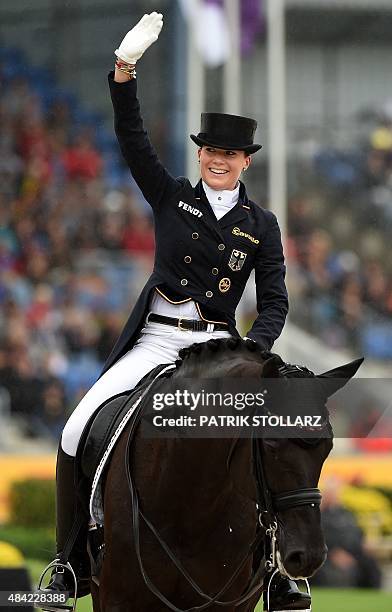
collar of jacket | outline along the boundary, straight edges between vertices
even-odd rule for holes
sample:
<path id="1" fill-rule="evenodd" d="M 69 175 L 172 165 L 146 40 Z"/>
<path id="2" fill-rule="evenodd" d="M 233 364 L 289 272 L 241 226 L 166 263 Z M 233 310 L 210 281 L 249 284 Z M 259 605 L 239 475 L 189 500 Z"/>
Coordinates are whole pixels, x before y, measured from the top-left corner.
<path id="1" fill-rule="evenodd" d="M 203 189 L 202 180 L 200 180 L 194 189 L 195 194 L 195 198 L 200 199 L 201 202 L 209 208 L 211 217 L 215 220 L 215 223 L 222 229 L 230 225 L 234 225 L 247 217 L 247 214 L 249 210 L 249 201 L 246 192 L 245 186 L 240 180 L 240 185 L 239 196 L 237 204 L 218 221 L 216 219 L 215 215 Z"/>
<path id="2" fill-rule="evenodd" d="M 249 205 L 248 202 L 249 202 L 244 183 L 240 182 L 239 196 L 238 200 L 238 204 L 245 205 Z M 202 183 L 202 179 L 201 178 L 195 187 L 195 197 L 199 198 L 206 197 L 204 191 Z"/>
<path id="3" fill-rule="evenodd" d="M 240 186 L 239 181 L 235 190 L 215 190 L 211 188 L 202 180 L 203 189 L 211 205 L 215 208 L 215 206 L 221 207 L 225 210 L 225 214 L 238 203 L 239 193 Z"/>

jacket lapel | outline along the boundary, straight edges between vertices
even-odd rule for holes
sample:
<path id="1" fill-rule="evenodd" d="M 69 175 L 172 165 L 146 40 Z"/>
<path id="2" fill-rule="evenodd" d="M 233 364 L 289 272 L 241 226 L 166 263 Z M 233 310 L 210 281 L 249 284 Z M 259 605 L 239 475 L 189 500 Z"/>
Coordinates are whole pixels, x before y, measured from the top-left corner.
<path id="1" fill-rule="evenodd" d="M 218 223 L 221 229 L 224 229 L 230 225 L 235 225 L 247 218 L 247 213 L 240 203 L 239 201 L 227 214 L 222 217 Z"/>

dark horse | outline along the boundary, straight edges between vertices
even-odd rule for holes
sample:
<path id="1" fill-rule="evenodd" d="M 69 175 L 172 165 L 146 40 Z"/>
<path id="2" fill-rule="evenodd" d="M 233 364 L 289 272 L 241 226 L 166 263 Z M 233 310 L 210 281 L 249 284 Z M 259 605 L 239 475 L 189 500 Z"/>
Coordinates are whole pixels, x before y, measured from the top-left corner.
<path id="1" fill-rule="evenodd" d="M 326 556 L 326 547 L 320 523 L 320 495 L 317 486 L 322 466 L 332 447 L 332 435 L 324 403 L 320 437 L 307 444 L 304 435 L 288 439 L 212 439 L 168 438 L 148 439 L 137 429 L 130 444 L 129 426 L 122 434 L 114 451 L 107 475 L 104 498 L 105 518 L 105 552 L 99 588 L 92 582 L 94 612 L 159 612 L 164 610 L 253 611 L 262 593 L 266 558 L 276 544 L 277 553 L 272 558 L 272 565 L 293 578 L 309 577 L 322 565 Z M 255 344 L 236 339 L 224 341 L 213 340 L 182 350 L 173 376 L 160 384 L 160 393 L 172 387 L 174 381 L 211 378 L 274 378 L 291 375 L 279 357 L 258 351 Z M 360 359 L 316 378 L 337 379 L 335 391 L 354 375 L 360 364 Z M 309 370 L 296 368 L 301 376 L 315 377 Z M 223 607 L 221 602 L 233 602 Z"/>

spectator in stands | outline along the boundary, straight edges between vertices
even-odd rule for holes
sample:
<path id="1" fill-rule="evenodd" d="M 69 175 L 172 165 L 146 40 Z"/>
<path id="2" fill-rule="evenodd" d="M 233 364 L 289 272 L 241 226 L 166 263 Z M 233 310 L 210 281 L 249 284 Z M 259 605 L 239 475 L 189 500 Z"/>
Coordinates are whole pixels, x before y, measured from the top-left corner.
<path id="1" fill-rule="evenodd" d="M 55 440 L 59 439 L 68 415 L 65 412 L 64 407 L 66 404 L 65 390 L 62 384 L 57 379 L 48 379 L 44 387 L 42 394 L 42 409 L 37 415 L 37 422 L 39 425 L 39 431 Z"/>
<path id="2" fill-rule="evenodd" d="M 126 252 L 132 255 L 136 256 L 140 255 L 144 256 L 153 257 L 155 246 L 154 232 L 150 219 L 143 215 L 135 213 L 133 213 L 127 225 L 124 230 L 122 238 L 122 245 Z"/>
<path id="3" fill-rule="evenodd" d="M 78 135 L 74 143 L 64 154 L 63 159 L 66 172 L 69 179 L 75 179 L 90 180 L 98 178 L 102 169 L 102 160 L 99 154 L 92 144 L 90 136 L 86 133 Z"/>
<path id="4" fill-rule="evenodd" d="M 361 350 L 360 345 L 360 333 L 364 319 L 364 309 L 362 295 L 362 286 L 360 280 L 356 274 L 350 274 L 341 279 L 340 283 L 337 287 L 339 290 L 337 300 L 336 324 L 340 322 L 342 329 L 342 334 L 344 334 L 346 342 L 354 348 L 359 351 Z"/>
<path id="5" fill-rule="evenodd" d="M 312 580 L 313 585 L 326 587 L 365 588 L 381 589 L 381 572 L 376 560 L 366 549 L 363 534 L 357 523 L 354 514 L 342 506 L 340 500 L 341 483 L 332 478 L 323 489 L 322 514 L 322 524 L 324 529 L 328 551 L 327 560 Z"/>
<path id="6" fill-rule="evenodd" d="M 365 262 L 363 273 L 364 289 L 364 300 L 374 311 L 380 314 L 387 314 L 388 279 L 380 262 L 376 261 Z"/>

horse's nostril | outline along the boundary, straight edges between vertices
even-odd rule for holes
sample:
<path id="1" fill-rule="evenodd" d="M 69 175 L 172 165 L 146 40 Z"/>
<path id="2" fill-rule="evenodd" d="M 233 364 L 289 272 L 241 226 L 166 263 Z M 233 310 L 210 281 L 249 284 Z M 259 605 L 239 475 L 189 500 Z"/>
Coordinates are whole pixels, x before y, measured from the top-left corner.
<path id="1" fill-rule="evenodd" d="M 291 552 L 287 557 L 285 561 L 285 568 L 289 569 L 290 573 L 295 574 L 297 569 L 299 572 L 303 568 L 305 560 L 305 553 L 300 551 Z"/>
<path id="2" fill-rule="evenodd" d="M 324 546 L 318 550 L 311 552 L 304 550 L 294 550 L 286 555 L 283 560 L 283 564 L 287 572 L 293 576 L 311 576 L 321 566 L 325 559 L 326 554 Z"/>

